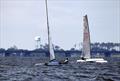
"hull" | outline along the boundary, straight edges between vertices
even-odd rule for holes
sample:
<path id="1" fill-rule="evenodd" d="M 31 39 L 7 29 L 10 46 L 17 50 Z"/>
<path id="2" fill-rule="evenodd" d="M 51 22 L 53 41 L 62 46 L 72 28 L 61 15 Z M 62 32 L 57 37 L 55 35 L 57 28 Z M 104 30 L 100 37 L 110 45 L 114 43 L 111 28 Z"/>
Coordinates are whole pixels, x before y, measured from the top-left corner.
<path id="1" fill-rule="evenodd" d="M 45 63 L 46 66 L 59 66 L 60 65 L 59 62 L 48 62 L 50 63 Z"/>
<path id="2" fill-rule="evenodd" d="M 35 66 L 39 66 L 43 65 L 50 66 L 59 66 L 60 64 L 60 63 L 56 61 L 57 62 L 53 62 L 43 63 L 39 63 L 35 64 Z"/>
<path id="3" fill-rule="evenodd" d="M 36 63 L 35 66 L 45 65 L 44 64 L 44 63 Z"/>
<path id="4" fill-rule="evenodd" d="M 65 61 L 60 61 L 59 64 L 68 64 L 69 61 L 67 60 L 63 60 Z"/>
<path id="5" fill-rule="evenodd" d="M 61 64 L 59 62 L 54 59 L 55 60 L 52 60 L 47 63 L 44 64 L 47 66 L 59 66 Z"/>
<path id="6" fill-rule="evenodd" d="M 99 63 L 107 63 L 107 61 L 102 58 L 92 58 L 90 59 L 83 60 L 81 59 L 76 61 L 78 62 L 82 62 L 80 63 L 84 62 L 88 62 Z"/>

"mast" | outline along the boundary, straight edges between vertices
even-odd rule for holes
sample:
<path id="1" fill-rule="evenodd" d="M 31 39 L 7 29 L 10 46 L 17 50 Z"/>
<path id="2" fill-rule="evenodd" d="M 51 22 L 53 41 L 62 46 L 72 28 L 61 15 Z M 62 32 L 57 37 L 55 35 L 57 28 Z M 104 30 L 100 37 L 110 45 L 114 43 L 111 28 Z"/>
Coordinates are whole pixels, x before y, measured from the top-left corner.
<path id="1" fill-rule="evenodd" d="M 55 58 L 53 47 L 50 35 L 50 31 L 49 24 L 48 13 L 47 0 L 45 0 L 46 9 L 46 13 L 47 23 L 48 37 L 48 47 L 50 56 L 50 60 L 56 59 Z"/>
<path id="2" fill-rule="evenodd" d="M 50 40 L 49 37 L 50 32 L 49 27 L 49 25 L 48 14 L 47 1 L 48 0 L 45 0 L 46 10 L 46 12 L 47 24 L 48 35 L 48 45 L 50 41 L 49 40 Z"/>
<path id="3" fill-rule="evenodd" d="M 86 58 L 90 58 L 91 57 L 90 54 L 90 36 L 89 27 L 87 15 L 86 14 L 83 18 L 83 25 L 84 29 L 83 36 L 83 57 Z"/>

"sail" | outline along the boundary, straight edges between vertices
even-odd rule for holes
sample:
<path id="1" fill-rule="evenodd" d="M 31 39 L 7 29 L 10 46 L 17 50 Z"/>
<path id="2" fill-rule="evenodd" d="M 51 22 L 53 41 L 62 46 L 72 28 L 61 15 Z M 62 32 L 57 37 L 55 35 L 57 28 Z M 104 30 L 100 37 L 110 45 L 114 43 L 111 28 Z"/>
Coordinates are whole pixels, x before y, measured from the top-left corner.
<path id="1" fill-rule="evenodd" d="M 84 30 L 83 35 L 83 48 L 82 53 L 84 58 L 90 58 L 90 36 L 89 27 L 87 15 L 86 14 L 83 18 L 83 25 L 84 29 L 83 32 Z"/>
<path id="2" fill-rule="evenodd" d="M 50 36 L 50 30 L 49 25 L 48 14 L 47 1 L 48 0 L 45 0 L 46 6 L 46 10 L 47 22 L 48 35 L 48 45 L 50 57 L 50 61 L 51 60 L 55 59 L 55 56 L 52 43 L 52 40 Z"/>
<path id="3" fill-rule="evenodd" d="M 51 60 L 55 59 L 55 56 L 53 46 L 50 35 L 49 36 L 49 47 L 50 59 Z"/>

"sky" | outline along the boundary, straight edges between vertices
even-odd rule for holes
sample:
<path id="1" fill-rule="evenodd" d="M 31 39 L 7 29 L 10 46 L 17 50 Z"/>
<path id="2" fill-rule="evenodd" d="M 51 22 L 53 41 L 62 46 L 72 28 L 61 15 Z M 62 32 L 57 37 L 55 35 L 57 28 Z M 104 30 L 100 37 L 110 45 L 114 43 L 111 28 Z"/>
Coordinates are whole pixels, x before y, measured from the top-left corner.
<path id="1" fill-rule="evenodd" d="M 80 45 L 83 41 L 83 16 L 87 14 L 88 16 L 89 25 L 91 40 L 92 43 L 97 42 L 111 42 L 120 43 L 120 0 L 48 0 L 48 9 L 49 19 L 50 31 L 52 39 L 53 44 L 57 45 L 66 50 L 72 48 L 75 44 L 78 45 L 77 49 L 78 47 L 79 49 L 79 43 Z M 46 19 L 45 4 L 45 0 L 0 0 L 0 48 L 4 48 L 6 49 L 10 47 L 15 45 L 20 49 L 35 49 L 35 47 L 36 41 L 33 39 L 37 36 L 41 36 L 41 44 L 43 44 L 47 43 L 47 30 Z"/>

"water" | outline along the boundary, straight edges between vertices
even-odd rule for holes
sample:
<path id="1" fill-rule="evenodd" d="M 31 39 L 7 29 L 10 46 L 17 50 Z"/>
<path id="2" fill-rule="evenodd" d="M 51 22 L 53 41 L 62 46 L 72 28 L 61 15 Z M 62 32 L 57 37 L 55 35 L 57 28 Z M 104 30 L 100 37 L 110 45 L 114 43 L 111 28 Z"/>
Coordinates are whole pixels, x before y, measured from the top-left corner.
<path id="1" fill-rule="evenodd" d="M 0 81 L 120 81 L 120 58 L 117 59 L 115 58 L 108 59 L 110 60 L 109 63 L 104 64 L 92 63 L 75 63 L 75 61 L 70 61 L 70 63 L 66 65 L 58 66 L 46 66 L 42 65 L 38 66 L 35 66 L 35 63 L 42 62 L 43 62 L 43 60 L 34 58 L 17 58 L 13 57 L 15 58 L 0 58 Z"/>

